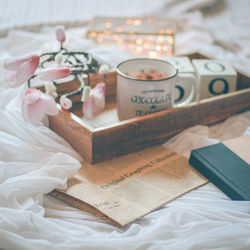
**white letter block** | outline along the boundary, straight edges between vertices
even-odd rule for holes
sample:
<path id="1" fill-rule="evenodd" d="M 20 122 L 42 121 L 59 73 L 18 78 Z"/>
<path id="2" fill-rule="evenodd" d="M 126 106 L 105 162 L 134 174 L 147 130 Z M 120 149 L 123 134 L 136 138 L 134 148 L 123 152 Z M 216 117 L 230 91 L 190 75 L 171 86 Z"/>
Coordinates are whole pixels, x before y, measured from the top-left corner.
<path id="1" fill-rule="evenodd" d="M 236 90 L 236 82 L 237 74 L 233 68 L 228 61 L 220 60 L 211 60 L 195 59 L 191 61 L 196 69 L 196 70 L 199 81 L 198 92 L 198 100 L 200 100 L 211 97 L 232 92 Z"/>
<path id="2" fill-rule="evenodd" d="M 178 69 L 179 73 L 191 73 L 195 74 L 195 69 L 190 60 L 187 56 L 183 56 L 181 57 L 171 57 L 164 59 L 167 61 L 172 64 L 172 65 Z"/>
<path id="3" fill-rule="evenodd" d="M 180 75 L 193 74 L 195 77 L 196 75 L 196 71 L 190 60 L 187 56 L 182 56 L 184 57 L 177 57 L 165 58 L 166 61 L 170 63 L 175 67 L 178 69 L 178 74 Z M 181 102 L 185 99 L 186 95 L 188 96 L 192 90 L 192 84 L 179 81 L 178 81 L 175 87 L 175 91 L 174 93 L 175 99 L 175 103 L 177 103 Z M 196 100 L 196 96 L 194 96 L 193 100 Z M 185 86 L 188 84 L 189 84 L 189 86 Z"/>

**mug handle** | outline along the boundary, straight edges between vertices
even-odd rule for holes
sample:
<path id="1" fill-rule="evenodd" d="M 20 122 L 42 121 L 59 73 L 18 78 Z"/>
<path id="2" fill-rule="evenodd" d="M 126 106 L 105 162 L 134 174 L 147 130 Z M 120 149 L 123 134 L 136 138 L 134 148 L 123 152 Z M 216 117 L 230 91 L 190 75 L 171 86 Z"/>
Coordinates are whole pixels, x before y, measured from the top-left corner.
<path id="1" fill-rule="evenodd" d="M 192 74 L 188 73 L 184 75 L 178 75 L 177 78 L 177 82 L 181 81 L 184 82 L 190 82 L 192 85 L 192 89 L 189 95 L 183 102 L 179 103 L 178 104 L 174 103 L 174 97 L 173 100 L 173 107 L 180 107 L 188 104 L 192 102 L 195 96 L 197 89 L 197 78 Z M 175 86 L 178 84 L 175 84 L 174 87 L 175 89 Z M 174 94 L 174 91 L 173 92 Z"/>

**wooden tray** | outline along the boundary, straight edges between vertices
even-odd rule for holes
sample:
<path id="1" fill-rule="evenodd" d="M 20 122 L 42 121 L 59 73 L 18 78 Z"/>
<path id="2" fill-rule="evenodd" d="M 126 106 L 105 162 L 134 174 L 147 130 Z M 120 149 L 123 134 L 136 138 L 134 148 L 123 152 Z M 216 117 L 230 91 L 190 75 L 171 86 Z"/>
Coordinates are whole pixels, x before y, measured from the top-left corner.
<path id="1" fill-rule="evenodd" d="M 117 115 L 115 98 L 116 88 L 116 72 L 111 72 L 107 77 L 105 81 L 107 85 L 106 100 L 106 107 L 103 113 L 90 121 L 86 120 L 81 113 L 81 107 L 76 105 L 71 112 L 61 109 L 59 104 L 59 115 L 49 117 L 50 123 L 50 128 L 69 142 L 72 146 L 84 159 L 90 163 L 96 163 L 108 159 L 133 152 L 148 147 L 165 142 L 171 137 L 181 131 L 197 124 L 208 125 L 216 123 L 236 114 L 250 109 L 250 78 L 238 72 L 237 88 L 239 91 L 203 100 L 198 102 L 194 102 L 184 107 L 170 109 L 140 117 L 123 121 L 119 121 Z M 103 76 L 96 75 L 91 78 L 91 85 L 94 85 L 103 80 Z M 205 57 L 197 54 L 189 56 L 192 58 L 203 58 Z M 64 92 L 67 87 L 72 85 L 62 85 L 60 91 Z"/>

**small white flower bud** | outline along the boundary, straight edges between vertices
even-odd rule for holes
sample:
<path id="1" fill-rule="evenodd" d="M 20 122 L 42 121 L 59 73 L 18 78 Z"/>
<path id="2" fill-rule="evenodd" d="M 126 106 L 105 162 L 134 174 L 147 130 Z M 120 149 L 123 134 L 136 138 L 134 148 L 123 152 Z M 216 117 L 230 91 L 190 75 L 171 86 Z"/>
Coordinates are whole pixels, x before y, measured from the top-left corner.
<path id="1" fill-rule="evenodd" d="M 55 99 L 56 99 L 58 95 L 57 92 L 52 92 L 50 95 Z"/>
<path id="2" fill-rule="evenodd" d="M 102 64 L 100 67 L 98 72 L 100 73 L 98 74 L 105 74 L 109 72 L 109 66 L 106 64 Z"/>
<path id="3" fill-rule="evenodd" d="M 59 65 L 61 65 L 62 64 L 63 56 L 61 53 L 58 53 L 55 58 L 55 62 Z"/>
<path id="4" fill-rule="evenodd" d="M 85 86 L 83 90 L 82 96 L 81 99 L 82 102 L 86 102 L 90 94 L 91 88 L 90 86 Z"/>
<path id="5" fill-rule="evenodd" d="M 51 95 L 55 100 L 56 96 L 57 98 L 56 87 L 53 83 L 54 82 L 48 82 L 50 81 L 46 82 L 45 83 L 45 90 L 46 94 Z"/>
<path id="6" fill-rule="evenodd" d="M 67 62 L 63 65 L 66 67 L 70 69 L 71 69 L 72 65 L 68 62 Z"/>

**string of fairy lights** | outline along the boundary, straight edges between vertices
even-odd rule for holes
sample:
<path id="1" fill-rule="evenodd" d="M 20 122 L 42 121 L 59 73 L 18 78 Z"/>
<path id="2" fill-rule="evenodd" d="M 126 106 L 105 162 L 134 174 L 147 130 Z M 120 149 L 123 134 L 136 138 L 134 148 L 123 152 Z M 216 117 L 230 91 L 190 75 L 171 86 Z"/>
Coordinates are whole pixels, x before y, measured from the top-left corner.
<path id="1" fill-rule="evenodd" d="M 128 18 L 95 18 L 90 24 L 87 32 L 86 37 L 91 39 L 98 43 L 112 43 L 117 45 L 119 49 L 128 51 L 138 56 L 146 56 L 152 58 L 161 58 L 165 56 L 170 56 L 174 55 L 174 46 L 175 42 L 174 37 L 174 30 L 171 24 L 167 21 L 162 19 L 144 18 L 134 18 L 136 19 Z"/>

